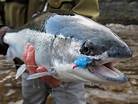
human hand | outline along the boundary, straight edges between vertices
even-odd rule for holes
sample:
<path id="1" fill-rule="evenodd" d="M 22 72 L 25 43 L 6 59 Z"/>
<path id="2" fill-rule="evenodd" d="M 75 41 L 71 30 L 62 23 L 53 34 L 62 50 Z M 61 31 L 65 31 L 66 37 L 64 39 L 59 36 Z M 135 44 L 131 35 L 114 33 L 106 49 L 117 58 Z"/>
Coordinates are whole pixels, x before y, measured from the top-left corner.
<path id="1" fill-rule="evenodd" d="M 23 57 L 25 63 L 27 67 L 27 69 L 30 75 L 31 74 L 42 72 L 47 72 L 48 70 L 43 66 L 37 66 L 36 62 L 35 61 L 35 47 L 34 49 L 33 45 L 29 44 L 28 43 L 24 52 Z M 39 78 L 42 79 L 40 80 L 46 83 L 51 87 L 55 87 L 59 86 L 61 82 L 57 79 L 52 76 L 47 76 Z"/>
<path id="2" fill-rule="evenodd" d="M 25 48 L 25 50 L 23 54 L 23 58 L 24 62 L 26 65 L 27 69 L 30 75 L 31 74 L 38 72 L 35 70 L 39 67 L 36 65 L 35 58 L 35 50 L 33 46 L 34 45 L 32 45 L 28 43 Z"/>

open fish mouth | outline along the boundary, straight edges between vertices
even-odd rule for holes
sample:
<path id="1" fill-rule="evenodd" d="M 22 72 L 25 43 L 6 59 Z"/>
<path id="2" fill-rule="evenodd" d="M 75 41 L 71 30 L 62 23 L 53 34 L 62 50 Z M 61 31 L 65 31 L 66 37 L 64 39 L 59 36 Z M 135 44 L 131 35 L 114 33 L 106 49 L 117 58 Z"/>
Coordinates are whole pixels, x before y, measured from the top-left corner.
<path id="1" fill-rule="evenodd" d="M 118 46 L 110 46 L 109 49 L 106 49 L 106 47 L 102 48 L 94 48 L 94 45 L 90 42 L 92 41 L 89 41 L 85 42 L 82 46 L 80 50 L 81 54 L 83 54 L 88 56 L 92 59 L 92 63 L 89 65 L 88 66 L 88 72 L 97 77 L 103 81 L 106 82 L 106 81 L 108 82 L 123 83 L 128 81 L 128 79 L 125 74 L 124 74 L 116 68 L 115 69 L 115 64 L 121 60 L 129 57 L 132 56 L 132 52 L 131 51 L 127 46 L 128 45 L 120 46 L 122 45 Z"/>
<path id="2" fill-rule="evenodd" d="M 128 81 L 128 78 L 125 76 L 127 75 L 125 75 L 120 71 L 116 68 L 113 66 L 118 62 L 109 62 L 101 65 L 95 66 L 90 66 L 89 65 L 88 70 L 90 73 L 95 75 L 101 79 L 114 82 L 123 83 Z"/>

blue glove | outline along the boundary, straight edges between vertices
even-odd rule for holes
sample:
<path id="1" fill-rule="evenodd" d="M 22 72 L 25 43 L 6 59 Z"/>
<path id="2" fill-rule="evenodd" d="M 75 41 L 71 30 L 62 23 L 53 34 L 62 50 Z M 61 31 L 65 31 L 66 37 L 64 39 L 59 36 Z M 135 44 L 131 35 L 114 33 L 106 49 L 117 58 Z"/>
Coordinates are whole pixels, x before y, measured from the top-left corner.
<path id="1" fill-rule="evenodd" d="M 82 69 L 87 67 L 88 65 L 88 64 L 92 63 L 92 59 L 91 59 L 87 56 L 84 55 L 77 57 L 75 61 L 74 60 L 74 65 L 75 63 L 76 67 L 82 68 Z"/>

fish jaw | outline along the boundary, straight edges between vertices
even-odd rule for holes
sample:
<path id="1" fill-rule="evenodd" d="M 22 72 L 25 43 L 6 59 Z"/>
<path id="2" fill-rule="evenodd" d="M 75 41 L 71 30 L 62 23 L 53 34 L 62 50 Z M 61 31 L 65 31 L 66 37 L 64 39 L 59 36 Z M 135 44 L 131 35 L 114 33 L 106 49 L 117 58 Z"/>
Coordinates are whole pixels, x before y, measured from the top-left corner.
<path id="1" fill-rule="evenodd" d="M 57 74 L 55 77 L 58 79 L 59 79 L 66 82 L 75 81 L 91 82 L 97 83 L 108 84 L 120 84 L 124 83 L 128 81 L 127 77 L 122 73 L 120 71 L 116 71 L 116 73 L 114 72 L 107 72 L 110 70 L 104 69 L 102 66 L 101 68 L 103 68 L 103 69 L 100 69 L 100 67 L 97 67 L 96 67 L 94 72 L 92 69 L 85 68 L 87 69 L 82 69 L 78 68 L 72 69 L 72 65 L 70 64 L 58 64 L 60 65 L 56 66 L 55 67 Z M 91 70 L 93 71 L 90 71 Z M 115 76 L 112 76 L 113 75 Z"/>
<path id="2" fill-rule="evenodd" d="M 124 83 L 128 81 L 128 80 L 127 76 L 120 71 L 112 65 L 115 63 L 111 62 L 108 62 L 108 63 L 101 65 L 92 67 L 88 67 L 88 71 L 92 74 L 104 80 L 106 81 L 104 82 L 117 83 Z"/>
<path id="3" fill-rule="evenodd" d="M 120 61 L 121 60 L 125 60 L 123 59 L 132 57 L 132 51 L 124 42 L 120 40 L 115 43 L 119 45 L 113 45 L 107 50 L 108 49 L 104 50 L 103 48 L 103 50 L 99 48 L 101 52 L 98 53 L 100 54 L 96 54 L 97 50 L 95 51 L 94 49 L 98 48 L 96 47 L 93 46 L 95 45 L 85 42 L 83 45 L 80 50 L 81 53 L 88 56 L 93 60 L 91 64 L 89 65 L 87 69 L 83 70 L 85 71 L 80 73 L 78 70 L 76 73 L 79 75 L 79 74 L 83 75 L 81 76 L 82 78 L 84 74 L 85 79 L 86 79 L 92 82 L 107 83 L 111 83 L 109 84 L 115 83 L 119 84 L 127 82 L 128 80 L 127 76 L 120 71 L 116 68 L 115 69 L 114 64 Z"/>

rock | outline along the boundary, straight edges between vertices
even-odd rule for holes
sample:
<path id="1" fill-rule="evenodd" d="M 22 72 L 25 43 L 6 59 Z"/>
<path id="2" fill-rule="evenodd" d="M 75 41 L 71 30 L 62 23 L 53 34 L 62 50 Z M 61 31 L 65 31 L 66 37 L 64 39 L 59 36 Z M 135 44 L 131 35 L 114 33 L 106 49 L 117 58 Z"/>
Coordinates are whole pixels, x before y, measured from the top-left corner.
<path id="1" fill-rule="evenodd" d="M 99 0 L 100 14 L 99 19 L 98 17 L 98 21 L 105 24 L 106 23 L 114 23 L 129 24 L 138 24 L 138 0 Z"/>
<path id="2" fill-rule="evenodd" d="M 87 99 L 89 104 L 138 104 L 138 102 L 137 95 L 127 93 L 117 92 L 116 93 L 111 91 L 105 91 L 94 89 L 88 89 L 86 90 L 87 94 Z"/>

